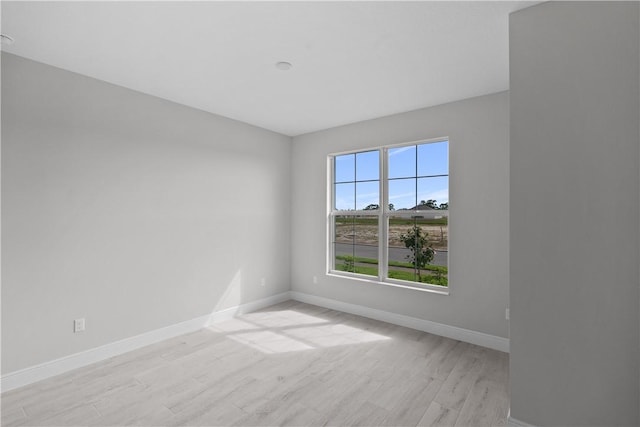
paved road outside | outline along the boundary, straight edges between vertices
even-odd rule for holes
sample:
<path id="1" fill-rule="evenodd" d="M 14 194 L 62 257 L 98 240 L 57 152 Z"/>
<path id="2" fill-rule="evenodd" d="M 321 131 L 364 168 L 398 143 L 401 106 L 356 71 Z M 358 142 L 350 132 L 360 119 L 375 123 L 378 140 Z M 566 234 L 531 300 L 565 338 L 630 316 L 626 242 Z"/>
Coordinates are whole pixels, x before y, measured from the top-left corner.
<path id="1" fill-rule="evenodd" d="M 355 245 L 355 256 L 369 258 L 377 258 L 378 247 L 373 245 Z M 406 248 L 389 247 L 389 260 L 393 261 L 408 262 L 407 255 L 410 255 L 410 250 Z M 443 251 L 437 250 L 434 259 L 431 263 L 432 265 L 447 266 L 448 251 Z M 350 244 L 336 243 L 336 255 L 353 255 L 353 246 Z"/>

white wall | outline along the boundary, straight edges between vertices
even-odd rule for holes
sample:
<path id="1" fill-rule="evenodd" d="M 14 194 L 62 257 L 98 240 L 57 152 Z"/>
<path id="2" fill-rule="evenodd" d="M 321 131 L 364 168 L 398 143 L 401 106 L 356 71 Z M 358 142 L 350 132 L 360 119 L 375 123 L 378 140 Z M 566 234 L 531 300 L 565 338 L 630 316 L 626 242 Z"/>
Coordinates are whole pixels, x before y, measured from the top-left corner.
<path id="1" fill-rule="evenodd" d="M 505 312 L 508 301 L 508 96 L 505 92 L 340 127 L 294 138 L 292 152 L 292 261 L 291 266 L 292 290 L 503 337 L 509 336 Z M 450 137 L 450 198 L 451 202 L 450 235 L 450 295 L 446 296 L 419 291 L 360 282 L 326 275 L 327 155 L 331 153 L 434 138 L 444 136 Z M 312 276 L 317 276 L 320 282 L 314 286 Z"/>
<path id="2" fill-rule="evenodd" d="M 290 138 L 284 136 L 11 55 L 2 54 L 2 374 L 19 369 L 288 290 L 289 273 Z M 86 317 L 87 331 L 81 334 L 72 333 L 72 319 Z"/>
<path id="3" fill-rule="evenodd" d="M 511 175 L 510 214 L 511 386 L 511 417 L 535 425 L 639 425 L 640 324 L 639 287 L 640 129 L 639 3 L 550 2 L 514 13 L 510 18 L 511 76 L 510 105 L 511 127 L 510 165 Z"/>

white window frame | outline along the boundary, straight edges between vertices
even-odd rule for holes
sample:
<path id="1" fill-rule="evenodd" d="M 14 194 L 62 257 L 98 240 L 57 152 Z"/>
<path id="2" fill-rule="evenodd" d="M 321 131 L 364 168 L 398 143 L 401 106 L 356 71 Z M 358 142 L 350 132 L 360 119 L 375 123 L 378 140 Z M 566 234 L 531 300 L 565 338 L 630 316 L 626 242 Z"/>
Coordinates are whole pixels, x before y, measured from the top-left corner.
<path id="1" fill-rule="evenodd" d="M 451 231 L 451 222 L 449 210 L 425 211 L 390 211 L 388 197 L 388 150 L 409 146 L 414 146 L 447 141 L 447 150 L 450 151 L 451 140 L 447 137 L 437 138 L 383 146 L 333 153 L 328 156 L 327 229 L 327 274 L 335 276 L 344 277 L 383 285 L 427 291 L 446 295 L 450 294 L 451 282 L 449 281 L 447 286 L 442 286 L 388 278 L 388 242 L 389 220 L 391 216 L 395 217 L 412 218 L 419 215 L 424 218 L 440 216 L 446 216 L 448 220 L 448 245 L 447 268 L 450 273 L 451 259 L 450 255 Z M 334 209 L 334 197 L 335 157 L 344 155 L 361 153 L 379 150 L 379 210 L 360 210 L 346 211 Z M 357 216 L 374 217 L 378 219 L 378 277 L 339 270 L 334 269 L 335 257 L 335 248 L 333 242 L 335 234 L 335 223 L 334 218 L 340 216 Z M 448 154 L 447 177 L 451 176 L 450 158 Z M 449 181 L 449 199 L 451 199 L 451 186 Z"/>

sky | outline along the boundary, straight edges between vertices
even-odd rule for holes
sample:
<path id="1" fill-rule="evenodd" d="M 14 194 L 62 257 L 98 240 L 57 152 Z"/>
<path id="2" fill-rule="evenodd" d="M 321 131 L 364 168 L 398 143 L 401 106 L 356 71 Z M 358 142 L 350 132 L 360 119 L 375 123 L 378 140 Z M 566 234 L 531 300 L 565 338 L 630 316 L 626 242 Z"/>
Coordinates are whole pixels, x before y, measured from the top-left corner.
<path id="1" fill-rule="evenodd" d="M 437 203 L 448 203 L 448 140 L 414 146 L 408 146 L 388 149 L 389 201 L 397 209 L 414 207 L 422 200 L 436 199 Z M 370 204 L 379 204 L 379 150 L 335 156 L 336 209 L 341 210 L 363 209 Z"/>

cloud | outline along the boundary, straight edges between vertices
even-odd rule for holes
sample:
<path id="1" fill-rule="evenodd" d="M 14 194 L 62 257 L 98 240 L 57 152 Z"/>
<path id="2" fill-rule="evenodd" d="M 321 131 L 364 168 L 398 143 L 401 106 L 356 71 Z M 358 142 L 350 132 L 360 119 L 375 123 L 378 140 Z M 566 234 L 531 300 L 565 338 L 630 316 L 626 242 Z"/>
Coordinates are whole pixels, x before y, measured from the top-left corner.
<path id="1" fill-rule="evenodd" d="M 404 198 L 409 197 L 415 196 L 415 192 L 411 192 L 409 193 L 395 194 L 389 197 L 390 200 L 395 200 Z"/>
<path id="2" fill-rule="evenodd" d="M 373 193 L 358 194 L 357 196 L 357 200 L 378 200 L 379 197 L 378 192 L 371 192 Z"/>
<path id="3" fill-rule="evenodd" d="M 408 146 L 404 147 L 395 149 L 389 149 L 389 157 L 396 155 L 409 150 L 411 149 L 415 149 L 415 146 Z"/>

